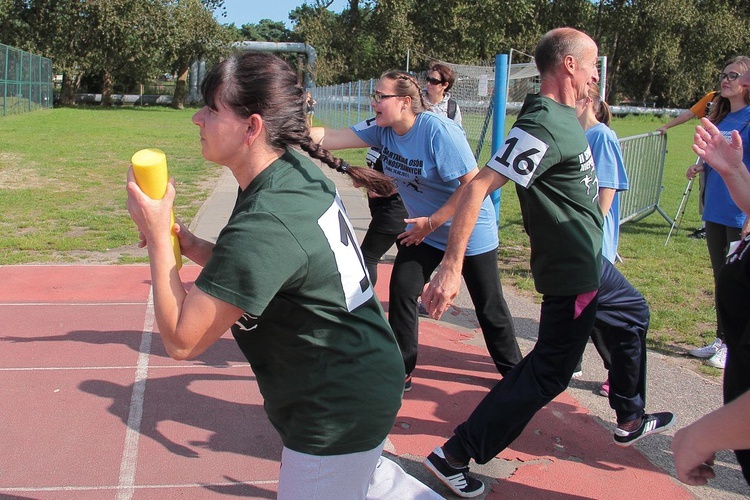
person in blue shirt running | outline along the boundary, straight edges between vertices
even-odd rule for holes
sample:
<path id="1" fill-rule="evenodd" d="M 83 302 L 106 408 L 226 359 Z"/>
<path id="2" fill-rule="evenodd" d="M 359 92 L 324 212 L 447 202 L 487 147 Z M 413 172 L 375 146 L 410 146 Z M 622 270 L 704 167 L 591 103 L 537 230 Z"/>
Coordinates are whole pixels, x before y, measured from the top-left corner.
<path id="1" fill-rule="evenodd" d="M 405 390 L 411 389 L 411 377 L 417 363 L 418 335 L 417 300 L 424 286 L 443 257 L 453 216 L 463 188 L 478 172 L 477 164 L 462 128 L 452 120 L 431 112 L 418 82 L 412 75 L 396 70 L 384 73 L 375 87 L 371 103 L 375 116 L 346 129 L 311 128 L 311 137 L 328 150 L 348 148 L 376 147 L 380 149 L 384 173 L 393 178 L 409 215 L 407 229 L 398 236 L 398 248 L 389 289 L 389 321 L 401 348 L 406 372 Z M 477 224 L 471 235 L 463 267 L 463 276 L 475 307 L 488 349 L 498 371 L 503 375 L 511 370 L 521 359 L 510 312 L 504 299 L 497 266 L 498 231 L 495 210 L 488 198 L 482 205 Z"/>

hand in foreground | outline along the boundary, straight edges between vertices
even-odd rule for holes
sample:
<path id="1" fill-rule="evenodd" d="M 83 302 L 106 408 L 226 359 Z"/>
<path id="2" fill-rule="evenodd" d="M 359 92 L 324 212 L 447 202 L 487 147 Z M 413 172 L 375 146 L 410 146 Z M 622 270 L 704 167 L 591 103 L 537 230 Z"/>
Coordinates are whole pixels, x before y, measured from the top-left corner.
<path id="1" fill-rule="evenodd" d="M 708 480 L 714 478 L 715 474 L 712 467 L 714 463 L 714 453 L 702 453 L 698 451 L 692 426 L 678 430 L 673 439 L 672 444 L 676 473 L 679 480 L 690 485 L 703 485 L 707 484 Z"/>
<path id="2" fill-rule="evenodd" d="M 701 125 L 696 127 L 696 132 L 694 136 L 694 143 L 692 147 L 693 151 L 722 175 L 729 173 L 735 169 L 744 168 L 742 161 L 743 157 L 742 141 L 739 132 L 735 130 L 731 132 L 731 141 L 728 141 L 717 128 L 717 127 L 706 118 L 701 118 Z"/>
<path id="3" fill-rule="evenodd" d="M 431 318 L 438 320 L 452 303 L 459 291 L 461 277 L 460 273 L 446 268 L 445 266 L 441 266 L 431 281 L 425 286 L 421 297 L 422 303 L 428 312 Z"/>

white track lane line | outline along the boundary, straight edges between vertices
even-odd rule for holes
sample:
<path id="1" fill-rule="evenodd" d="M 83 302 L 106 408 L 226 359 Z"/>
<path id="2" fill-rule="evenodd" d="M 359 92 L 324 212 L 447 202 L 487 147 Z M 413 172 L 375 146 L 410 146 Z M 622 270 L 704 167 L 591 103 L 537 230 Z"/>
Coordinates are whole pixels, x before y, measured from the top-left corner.
<path id="1" fill-rule="evenodd" d="M 144 398 L 155 318 L 153 298 L 153 288 L 150 288 L 147 306 L 145 314 L 142 339 L 139 349 L 139 353 L 130 405 L 124 446 L 120 469 L 117 500 L 129 500 L 133 497 L 135 490 L 134 486 L 137 466 L 140 427 L 143 415 Z"/>

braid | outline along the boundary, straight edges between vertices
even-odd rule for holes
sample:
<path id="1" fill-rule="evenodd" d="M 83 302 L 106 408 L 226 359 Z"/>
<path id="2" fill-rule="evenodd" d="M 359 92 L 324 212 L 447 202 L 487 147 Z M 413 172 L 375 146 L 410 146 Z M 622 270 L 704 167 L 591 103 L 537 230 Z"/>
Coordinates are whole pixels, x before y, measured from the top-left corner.
<path id="1" fill-rule="evenodd" d="M 419 97 L 420 103 L 424 109 L 430 109 L 430 104 L 426 102 L 424 98 L 424 94 L 416 78 L 411 75 L 404 73 L 402 77 L 410 82 L 414 85 L 417 90 L 417 93 Z"/>
<path id="2" fill-rule="evenodd" d="M 349 175 L 356 187 L 364 187 L 368 190 L 382 196 L 391 196 L 397 191 L 391 178 L 384 174 L 375 170 L 369 168 L 352 166 L 343 160 L 334 156 L 326 149 L 313 141 L 308 133 L 306 140 L 299 143 L 301 148 L 313 158 L 319 160 L 342 174 Z"/>
<path id="3" fill-rule="evenodd" d="M 411 98 L 411 109 L 414 114 L 418 114 L 429 109 L 430 105 L 425 100 L 422 90 L 417 81 L 412 75 L 398 70 L 390 70 L 382 75 L 381 78 L 389 79 L 395 82 L 396 86 L 396 92 L 398 95 Z"/>

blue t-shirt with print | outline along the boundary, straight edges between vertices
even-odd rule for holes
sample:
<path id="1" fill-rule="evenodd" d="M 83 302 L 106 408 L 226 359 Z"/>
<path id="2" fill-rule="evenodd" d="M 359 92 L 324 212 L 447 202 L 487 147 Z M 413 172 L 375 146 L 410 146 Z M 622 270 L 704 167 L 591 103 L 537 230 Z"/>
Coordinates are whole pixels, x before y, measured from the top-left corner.
<path id="1" fill-rule="evenodd" d="M 614 264 L 617 253 L 619 238 L 620 207 L 619 192 L 628 190 L 629 186 L 621 150 L 617 136 L 614 131 L 603 123 L 599 123 L 585 131 L 586 138 L 589 144 L 596 168 L 596 173 L 599 183 L 599 188 L 610 188 L 616 191 L 609 211 L 604 218 L 602 250 L 602 256 Z"/>
<path id="2" fill-rule="evenodd" d="M 745 215 L 737 206 L 731 198 L 729 191 L 724 181 L 718 173 L 706 163 L 705 168 L 705 187 L 703 220 L 736 228 L 741 228 L 745 221 Z M 729 141 L 733 130 L 739 130 L 743 144 L 743 162 L 747 166 L 750 159 L 750 128 L 748 124 L 750 120 L 750 106 L 746 106 L 740 110 L 729 114 L 716 126 Z"/>
<path id="3" fill-rule="evenodd" d="M 397 187 L 411 218 L 429 216 L 443 206 L 460 185 L 459 178 L 475 169 L 477 164 L 462 128 L 451 120 L 433 113 L 418 113 L 414 124 L 406 134 L 400 136 L 390 127 L 377 127 L 374 118 L 366 120 L 351 127 L 355 134 L 366 143 L 381 150 L 383 172 L 395 179 Z M 498 232 L 494 207 L 488 196 L 483 202 L 479 217 L 468 244 L 466 255 L 470 256 L 485 253 L 498 247 Z M 425 237 L 424 243 L 444 251 L 447 245 L 450 220 Z"/>

